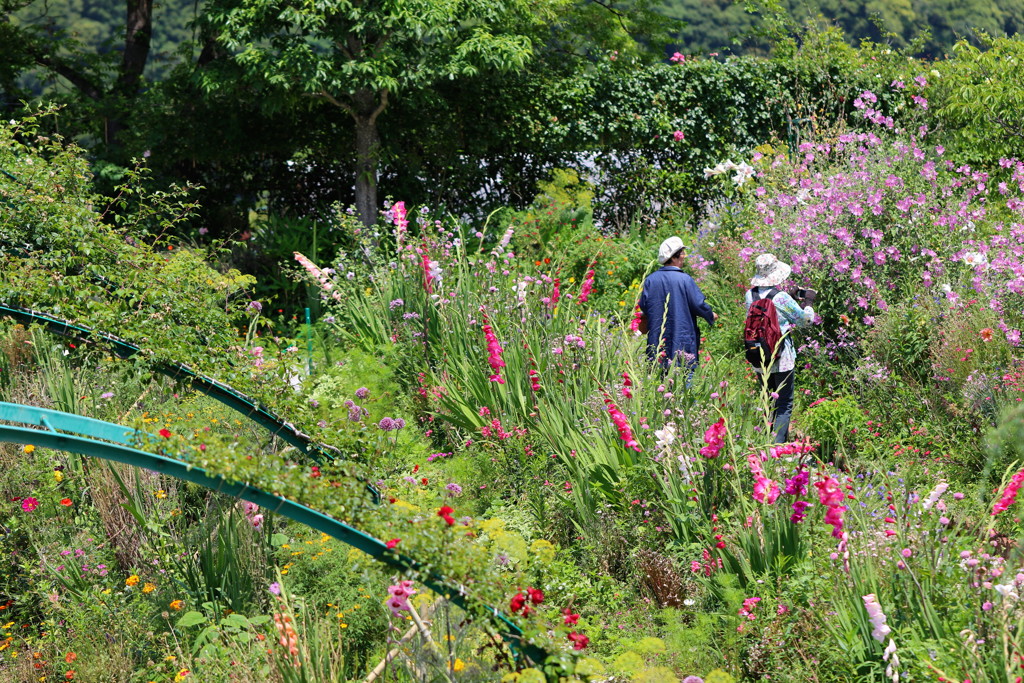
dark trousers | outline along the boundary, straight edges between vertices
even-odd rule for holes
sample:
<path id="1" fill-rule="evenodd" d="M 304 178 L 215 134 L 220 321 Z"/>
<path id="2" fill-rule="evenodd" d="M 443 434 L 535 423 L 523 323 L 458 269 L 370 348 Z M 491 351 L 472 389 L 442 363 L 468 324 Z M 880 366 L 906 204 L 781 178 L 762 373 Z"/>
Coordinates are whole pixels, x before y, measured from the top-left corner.
<path id="1" fill-rule="evenodd" d="M 771 419 L 775 433 L 775 443 L 785 443 L 789 441 L 789 430 L 794 400 L 794 370 L 784 372 L 770 373 L 767 380 L 767 390 L 769 394 L 778 393 L 778 398 L 772 400 Z"/>

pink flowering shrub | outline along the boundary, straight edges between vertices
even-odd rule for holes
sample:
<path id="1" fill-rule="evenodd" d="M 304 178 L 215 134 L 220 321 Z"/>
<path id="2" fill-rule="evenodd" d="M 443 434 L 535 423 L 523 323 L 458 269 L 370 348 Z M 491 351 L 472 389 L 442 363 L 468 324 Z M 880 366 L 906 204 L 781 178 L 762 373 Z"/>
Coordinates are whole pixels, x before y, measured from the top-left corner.
<path id="1" fill-rule="evenodd" d="M 892 305 L 921 296 L 943 300 L 975 298 L 993 313 L 994 328 L 1013 347 L 1020 344 L 1024 298 L 1024 162 L 1005 158 L 995 171 L 980 170 L 948 160 L 927 126 L 899 130 L 876 107 L 874 94 L 865 91 L 855 102 L 870 128 L 801 144 L 795 157 L 754 155 L 755 176 L 743 190 L 741 211 L 711 221 L 720 226 L 707 232 L 709 240 L 733 234 L 741 239 L 740 258 L 749 265 L 760 252 L 770 251 L 793 266 L 793 280 L 820 289 L 816 309 L 831 332 L 844 325 L 857 329 L 870 328 Z"/>

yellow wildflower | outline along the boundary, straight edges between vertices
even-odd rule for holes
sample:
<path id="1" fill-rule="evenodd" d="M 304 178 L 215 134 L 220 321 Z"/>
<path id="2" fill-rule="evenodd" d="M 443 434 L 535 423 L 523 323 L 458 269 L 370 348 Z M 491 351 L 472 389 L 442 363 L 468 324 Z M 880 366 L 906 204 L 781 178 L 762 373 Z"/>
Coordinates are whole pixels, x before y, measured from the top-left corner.
<path id="1" fill-rule="evenodd" d="M 461 672 L 465 667 L 465 663 L 459 658 L 457 658 L 452 666 L 452 670 L 455 672 Z"/>
<path id="2" fill-rule="evenodd" d="M 155 495 L 157 499 L 163 499 L 167 498 L 167 493 L 162 489 L 155 491 Z"/>
<path id="3" fill-rule="evenodd" d="M 58 470 L 54 470 L 53 473 L 54 480 L 58 483 L 62 482 L 64 478 L 62 471 Z"/>
<path id="4" fill-rule="evenodd" d="M 29 454 L 30 454 L 34 451 L 36 447 L 34 445 L 28 444 L 23 447 L 23 449 L 24 453 Z"/>
<path id="5" fill-rule="evenodd" d="M 128 586 L 134 586 L 139 583 L 140 579 L 138 575 L 133 574 L 126 579 L 125 584 Z"/>
<path id="6" fill-rule="evenodd" d="M 148 582 L 144 584 L 142 592 L 146 594 L 153 592 L 156 588 L 155 584 Z"/>

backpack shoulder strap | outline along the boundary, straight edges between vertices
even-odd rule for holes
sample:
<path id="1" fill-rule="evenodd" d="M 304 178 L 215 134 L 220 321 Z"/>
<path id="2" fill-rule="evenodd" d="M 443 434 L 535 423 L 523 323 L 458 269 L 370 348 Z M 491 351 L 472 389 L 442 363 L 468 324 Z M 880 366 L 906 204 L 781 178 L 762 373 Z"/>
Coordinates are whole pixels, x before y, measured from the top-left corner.
<path id="1" fill-rule="evenodd" d="M 759 287 L 751 287 L 751 296 L 753 301 L 756 301 L 764 299 L 772 299 L 781 292 L 775 287 L 770 288 L 762 297 L 757 291 Z"/>

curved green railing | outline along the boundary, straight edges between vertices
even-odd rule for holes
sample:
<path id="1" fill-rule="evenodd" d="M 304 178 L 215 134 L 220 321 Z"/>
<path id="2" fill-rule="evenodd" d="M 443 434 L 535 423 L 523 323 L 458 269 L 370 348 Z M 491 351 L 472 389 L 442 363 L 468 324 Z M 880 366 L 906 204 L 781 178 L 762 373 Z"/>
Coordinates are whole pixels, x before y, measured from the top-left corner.
<path id="1" fill-rule="evenodd" d="M 318 462 L 324 457 L 332 459 L 341 455 L 337 449 L 326 444 L 314 442 L 312 438 L 270 410 L 260 405 L 253 399 L 226 384 L 196 372 L 184 364 L 171 361 L 163 361 L 155 364 L 155 370 L 174 379 L 189 381 L 194 388 L 256 422 Z M 5 315 L 26 324 L 38 323 L 53 333 L 85 342 L 101 341 L 107 343 L 120 358 L 128 358 L 142 353 L 142 349 L 138 346 L 112 334 L 91 329 L 85 326 L 57 318 L 45 313 L 5 303 L 0 303 L 0 315 Z"/>
<path id="2" fill-rule="evenodd" d="M 98 420 L 52 410 L 0 401 L 0 420 L 27 426 L 0 424 L 0 441 L 34 445 L 122 463 L 156 472 L 202 486 L 216 492 L 250 502 L 326 534 L 367 554 L 378 562 L 402 572 L 414 572 L 422 584 L 471 614 L 482 613 L 490 618 L 517 659 L 523 656 L 535 663 L 543 663 L 547 657 L 546 651 L 523 640 L 523 631 L 495 608 L 475 600 L 464 588 L 431 571 L 421 562 L 388 549 L 384 542 L 335 519 L 308 507 L 241 482 L 234 482 L 183 461 L 137 449 L 132 444 L 144 439 L 157 437 L 134 429 Z"/>

